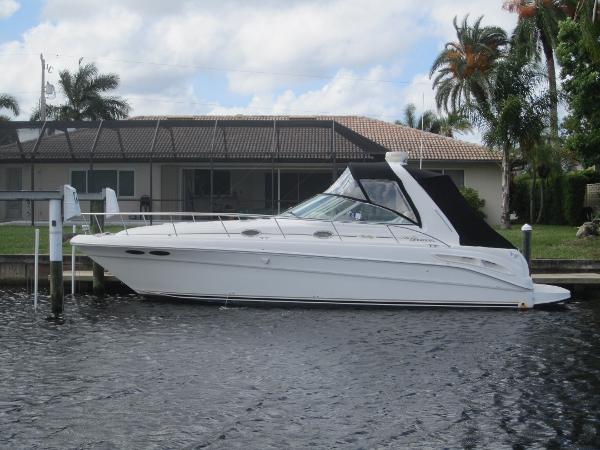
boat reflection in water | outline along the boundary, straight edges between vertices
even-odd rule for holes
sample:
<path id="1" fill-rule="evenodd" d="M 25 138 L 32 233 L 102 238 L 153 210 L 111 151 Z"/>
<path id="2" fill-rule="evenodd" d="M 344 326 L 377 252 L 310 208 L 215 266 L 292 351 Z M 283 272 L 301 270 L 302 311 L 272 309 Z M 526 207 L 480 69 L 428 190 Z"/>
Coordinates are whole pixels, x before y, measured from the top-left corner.
<path id="1" fill-rule="evenodd" d="M 385 162 L 352 164 L 328 190 L 277 216 L 237 216 L 240 220 L 223 220 L 224 215 L 209 221 L 167 223 L 130 229 L 115 234 L 77 235 L 70 242 L 141 295 L 188 298 L 211 301 L 362 305 L 481 306 L 527 308 L 568 299 L 569 291 L 558 287 L 533 284 L 525 258 L 510 243 L 498 234 L 473 211 L 447 176 L 405 167 L 405 154 L 387 153 Z"/>

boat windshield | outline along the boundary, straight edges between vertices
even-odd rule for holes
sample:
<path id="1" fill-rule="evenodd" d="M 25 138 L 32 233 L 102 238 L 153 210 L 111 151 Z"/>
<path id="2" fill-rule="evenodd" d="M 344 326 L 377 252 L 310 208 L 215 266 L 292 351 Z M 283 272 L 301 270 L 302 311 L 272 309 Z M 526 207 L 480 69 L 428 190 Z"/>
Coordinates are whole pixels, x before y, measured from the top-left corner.
<path id="1" fill-rule="evenodd" d="M 395 224 L 415 224 L 393 211 L 360 201 L 337 195 L 325 194 L 321 194 L 307 200 L 282 214 L 282 216 L 295 217 L 309 219 L 314 219 L 338 221 L 363 222 Z"/>
<path id="2" fill-rule="evenodd" d="M 348 168 L 346 168 L 342 175 L 324 192 L 326 193 L 344 196 L 366 201 L 365 195 L 363 193 L 361 189 Z"/>
<path id="3" fill-rule="evenodd" d="M 414 224 L 418 223 L 416 215 L 405 195 L 396 181 L 391 179 L 374 179 L 362 178 L 357 181 L 348 167 L 342 174 L 325 193 L 355 199 L 385 208 L 396 212 Z"/>

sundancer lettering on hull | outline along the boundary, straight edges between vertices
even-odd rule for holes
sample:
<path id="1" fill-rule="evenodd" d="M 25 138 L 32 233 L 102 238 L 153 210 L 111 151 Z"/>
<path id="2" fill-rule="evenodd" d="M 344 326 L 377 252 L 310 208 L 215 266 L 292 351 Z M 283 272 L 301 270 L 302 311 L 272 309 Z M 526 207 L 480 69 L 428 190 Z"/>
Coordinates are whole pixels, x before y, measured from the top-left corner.
<path id="1" fill-rule="evenodd" d="M 220 215 L 211 221 L 172 222 L 129 229 L 113 234 L 77 235 L 70 242 L 138 293 L 150 296 L 167 296 L 212 301 L 395 306 L 481 306 L 527 308 L 568 299 L 569 291 L 558 287 L 533 284 L 524 256 L 486 224 L 469 206 L 447 175 L 405 168 L 399 154 L 387 154 L 386 162 L 352 164 L 328 190 L 277 216 Z M 191 216 L 195 213 L 178 213 Z"/>

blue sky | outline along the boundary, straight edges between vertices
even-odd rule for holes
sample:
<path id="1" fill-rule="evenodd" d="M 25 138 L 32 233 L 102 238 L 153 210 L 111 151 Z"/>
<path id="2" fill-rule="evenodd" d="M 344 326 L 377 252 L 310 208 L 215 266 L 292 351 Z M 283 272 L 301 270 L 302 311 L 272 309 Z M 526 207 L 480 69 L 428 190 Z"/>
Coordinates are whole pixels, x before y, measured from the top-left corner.
<path id="1" fill-rule="evenodd" d="M 127 98 L 133 108 L 132 115 L 165 114 L 181 115 L 200 114 L 359 114 L 390 121 L 400 118 L 406 103 L 415 102 L 420 110 L 423 95 L 428 109 L 434 107 L 428 72 L 432 60 L 445 43 L 453 37 L 452 20 L 455 15 L 485 16 L 484 23 L 501 25 L 510 31 L 516 19 L 501 8 L 502 0 L 430 0 L 426 2 L 414 0 L 206 0 L 202 1 L 160 0 L 0 0 L 0 92 L 11 93 L 18 98 L 22 111 L 20 118 L 26 119 L 36 104 L 40 81 L 39 53 L 43 52 L 52 70 L 46 77 L 55 85 L 60 69 L 76 69 L 80 57 L 96 63 L 102 71 L 117 72 L 122 79 L 118 94 Z M 60 94 L 49 103 L 62 100 Z"/>

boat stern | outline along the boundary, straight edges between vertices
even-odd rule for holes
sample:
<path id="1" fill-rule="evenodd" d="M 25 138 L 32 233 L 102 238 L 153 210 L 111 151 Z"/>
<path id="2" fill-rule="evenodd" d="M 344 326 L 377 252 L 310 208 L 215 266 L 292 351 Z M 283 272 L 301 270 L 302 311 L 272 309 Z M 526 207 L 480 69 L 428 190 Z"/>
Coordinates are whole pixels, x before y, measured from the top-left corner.
<path id="1" fill-rule="evenodd" d="M 534 306 L 559 302 L 570 299 L 571 295 L 570 291 L 566 289 L 556 286 L 543 284 L 539 284 L 533 283 L 533 302 Z"/>

